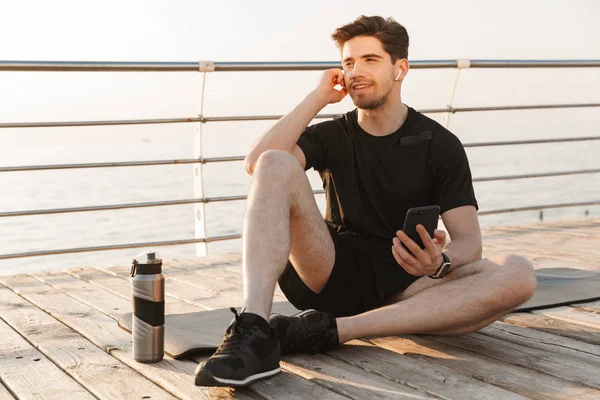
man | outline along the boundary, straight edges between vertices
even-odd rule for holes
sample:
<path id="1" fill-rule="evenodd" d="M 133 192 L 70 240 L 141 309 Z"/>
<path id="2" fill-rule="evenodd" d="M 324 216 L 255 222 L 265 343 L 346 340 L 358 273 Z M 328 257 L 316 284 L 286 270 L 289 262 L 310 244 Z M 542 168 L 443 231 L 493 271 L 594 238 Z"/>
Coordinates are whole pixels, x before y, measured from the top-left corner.
<path id="1" fill-rule="evenodd" d="M 332 36 L 341 52 L 343 69 L 325 70 L 317 86 L 298 106 L 280 120 L 255 143 L 245 160 L 246 171 L 253 176 L 248 200 L 243 236 L 244 311 L 234 319 L 216 353 L 196 369 L 196 385 L 241 386 L 279 373 L 280 355 L 303 351 L 325 351 L 352 339 L 373 335 L 438 334 L 450 335 L 476 331 L 506 314 L 531 297 L 537 284 L 531 263 L 516 255 L 483 259 L 477 208 L 467 157 L 459 139 L 437 123 L 401 102 L 401 85 L 408 72 L 408 36 L 405 28 L 390 18 L 361 16 L 355 21 L 336 30 Z M 423 250 L 401 230 L 408 208 L 439 204 L 443 222 L 453 240 L 446 246 L 446 233 L 437 230 L 432 239 L 422 225 L 417 228 L 425 246 Z M 325 105 L 341 101 L 348 93 L 357 108 L 335 120 L 307 126 Z M 291 302 L 299 309 L 313 309 L 292 317 L 277 316 L 268 323 L 276 281 Z M 304 170 L 312 167 L 320 173 L 328 200 L 325 221 L 320 214 Z"/>

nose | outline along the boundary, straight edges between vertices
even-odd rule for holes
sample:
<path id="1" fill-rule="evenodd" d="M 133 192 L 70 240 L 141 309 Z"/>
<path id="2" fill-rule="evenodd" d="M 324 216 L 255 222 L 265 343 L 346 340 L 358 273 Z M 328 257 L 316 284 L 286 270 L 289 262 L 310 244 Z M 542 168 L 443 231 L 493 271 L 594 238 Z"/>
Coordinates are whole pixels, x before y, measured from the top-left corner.
<path id="1" fill-rule="evenodd" d="M 356 77 L 364 77 L 364 74 L 363 70 L 362 65 L 360 62 L 355 62 L 353 67 L 349 72 L 349 77 L 350 79 L 354 79 Z"/>

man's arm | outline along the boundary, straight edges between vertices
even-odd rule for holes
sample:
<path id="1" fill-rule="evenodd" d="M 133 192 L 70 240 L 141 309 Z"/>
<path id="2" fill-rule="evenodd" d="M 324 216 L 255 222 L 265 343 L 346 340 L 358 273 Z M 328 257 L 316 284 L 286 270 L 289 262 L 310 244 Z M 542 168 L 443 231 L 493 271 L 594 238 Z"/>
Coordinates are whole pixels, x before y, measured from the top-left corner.
<path id="1" fill-rule="evenodd" d="M 339 84 L 343 86 L 343 72 L 338 69 L 332 69 L 324 72 L 316 89 L 310 92 L 306 98 L 301 102 L 289 113 L 278 121 L 254 143 L 245 159 L 245 168 L 248 174 L 252 176 L 257 159 L 266 150 L 281 150 L 290 153 L 296 157 L 303 168 L 307 165 L 304 153 L 296 144 L 300 136 L 314 117 L 328 104 L 341 101 L 347 93 L 345 87 L 338 91 L 333 87 Z"/>
<path id="2" fill-rule="evenodd" d="M 450 259 L 452 263 L 451 270 L 478 260 L 482 259 L 482 241 L 477 212 L 474 206 L 462 206 L 447 211 L 442 214 L 442 219 L 452 241 L 446 245 L 444 251 Z"/>

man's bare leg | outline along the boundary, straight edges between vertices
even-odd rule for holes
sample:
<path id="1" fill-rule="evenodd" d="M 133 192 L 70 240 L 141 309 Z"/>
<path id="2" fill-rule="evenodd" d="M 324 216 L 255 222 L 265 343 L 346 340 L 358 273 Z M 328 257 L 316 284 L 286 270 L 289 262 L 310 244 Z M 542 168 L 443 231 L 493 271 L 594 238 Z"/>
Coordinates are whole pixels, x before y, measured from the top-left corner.
<path id="1" fill-rule="evenodd" d="M 287 263 L 289 256 L 298 274 L 309 288 L 317 293 L 324 287 L 331 273 L 335 258 L 335 249 L 327 227 L 316 204 L 310 184 L 303 169 L 293 156 L 282 151 L 270 150 L 260 155 L 254 170 L 252 183 L 249 193 L 243 233 L 243 267 L 244 307 L 247 312 L 256 314 L 268 320 L 272 304 L 272 299 L 276 283 Z"/>
<path id="2" fill-rule="evenodd" d="M 480 260 L 453 270 L 439 283 L 427 277 L 420 278 L 404 292 L 408 292 L 414 285 L 416 290 L 401 297 L 400 301 L 359 315 L 337 319 L 338 335 L 340 343 L 366 336 L 383 336 L 413 334 L 459 334 L 471 332 L 488 325 L 526 301 L 532 296 L 536 286 L 535 273 L 532 266 L 525 258 L 518 256 L 508 256 Z"/>

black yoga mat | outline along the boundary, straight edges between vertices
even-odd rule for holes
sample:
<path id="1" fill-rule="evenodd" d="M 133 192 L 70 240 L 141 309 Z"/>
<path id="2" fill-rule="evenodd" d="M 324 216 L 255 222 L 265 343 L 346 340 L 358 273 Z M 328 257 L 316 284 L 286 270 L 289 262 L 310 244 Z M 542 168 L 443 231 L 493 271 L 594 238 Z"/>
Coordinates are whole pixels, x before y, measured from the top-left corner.
<path id="1" fill-rule="evenodd" d="M 165 325 L 165 353 L 174 358 L 183 358 L 193 354 L 212 353 L 219 345 L 222 339 L 226 328 L 232 322 L 234 315 L 228 308 L 209 311 L 201 311 L 183 314 L 167 315 Z M 534 297 L 512 312 L 521 312 L 591 301 L 600 300 L 600 272 L 573 269 L 569 268 L 552 268 L 536 270 L 538 284 Z M 272 312 L 290 316 L 300 311 L 288 302 L 274 302 Z M 131 312 L 122 316 L 118 323 L 122 329 L 131 332 Z"/>

